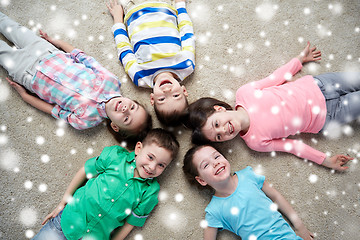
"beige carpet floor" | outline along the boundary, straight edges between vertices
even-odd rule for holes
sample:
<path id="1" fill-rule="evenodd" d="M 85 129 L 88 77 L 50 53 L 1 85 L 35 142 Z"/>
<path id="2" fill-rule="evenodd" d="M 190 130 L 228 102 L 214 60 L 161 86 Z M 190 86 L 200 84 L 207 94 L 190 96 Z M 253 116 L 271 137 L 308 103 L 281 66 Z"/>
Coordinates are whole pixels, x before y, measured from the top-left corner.
<path id="1" fill-rule="evenodd" d="M 322 61 L 318 64 L 308 64 L 299 75 L 354 69 L 360 70 L 360 0 L 331 1 L 321 0 L 265 0 L 261 1 L 243 0 L 192 0 L 188 5 L 188 12 L 192 18 L 196 36 L 196 72 L 184 82 L 190 94 L 189 99 L 190 103 L 202 96 L 214 96 L 233 104 L 235 91 L 241 85 L 264 77 L 299 53 L 308 40 L 322 51 Z M 117 144 L 104 125 L 89 130 L 79 131 L 61 123 L 24 103 L 15 91 L 9 87 L 5 79 L 7 72 L 0 68 L 0 182 L 1 186 L 0 209 L 0 239 L 27 239 L 40 230 L 42 219 L 57 205 L 75 173 L 90 157 L 97 156 L 105 146 Z M 360 128 L 357 122 L 340 129 L 333 140 L 321 135 L 301 134 L 296 137 L 324 152 L 349 154 L 357 159 L 348 164 L 350 169 L 344 173 L 333 173 L 328 169 L 305 161 L 289 154 L 277 153 L 274 157 L 269 153 L 258 153 L 248 149 L 240 138 L 218 145 L 230 160 L 233 171 L 249 166 L 264 175 L 269 182 L 285 196 L 299 214 L 308 228 L 316 234 L 316 239 L 343 239 L 348 240 L 359 239 L 360 213 L 360 167 L 358 161 L 360 157 Z M 0 10 L 20 23 L 36 31 L 41 28 L 53 36 L 57 35 L 92 56 L 121 78 L 123 94 L 145 104 L 156 118 L 149 102 L 150 90 L 136 88 L 125 74 L 116 56 L 116 49 L 111 31 L 112 19 L 107 10 L 104 0 L 41 0 L 0 0 Z M 207 192 L 200 192 L 185 181 L 181 169 L 183 156 L 190 146 L 190 132 L 180 127 L 174 130 L 181 144 L 180 155 L 159 179 L 161 186 L 160 201 L 143 228 L 136 228 L 126 239 L 202 239 L 201 221 L 204 217 L 204 210 L 210 198 Z M 240 239 L 233 234 L 225 231 L 219 234 L 218 239 Z M 155 119 L 154 126 L 161 126 Z"/>

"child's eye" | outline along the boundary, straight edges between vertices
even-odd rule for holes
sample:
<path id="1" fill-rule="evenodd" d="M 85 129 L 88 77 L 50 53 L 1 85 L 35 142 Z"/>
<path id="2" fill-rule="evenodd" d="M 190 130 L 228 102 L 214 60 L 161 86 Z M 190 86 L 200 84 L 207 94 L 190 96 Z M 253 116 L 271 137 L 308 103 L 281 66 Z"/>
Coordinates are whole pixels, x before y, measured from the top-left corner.
<path id="1" fill-rule="evenodd" d="M 218 127 L 219 125 L 217 121 L 215 123 L 215 127 Z"/>
<path id="2" fill-rule="evenodd" d="M 221 136 L 218 134 L 216 137 L 216 138 L 219 142 L 221 140 Z"/>
<path id="3" fill-rule="evenodd" d="M 208 167 L 208 164 L 204 164 L 204 168 L 203 166 L 204 169 Z"/>
<path id="4" fill-rule="evenodd" d="M 125 124 L 128 120 L 129 118 L 127 115 L 124 120 Z"/>
<path id="5" fill-rule="evenodd" d="M 217 155 L 216 154 L 215 159 L 217 159 L 221 156 L 219 155 Z"/>
<path id="6" fill-rule="evenodd" d="M 135 105 L 132 105 L 131 108 L 132 111 L 135 107 Z"/>
<path id="7" fill-rule="evenodd" d="M 161 168 L 165 168 L 165 165 L 163 164 L 159 164 L 160 169 Z"/>
<path id="8" fill-rule="evenodd" d="M 148 155 L 148 158 L 151 160 L 153 160 L 153 157 L 150 155 Z"/>
<path id="9" fill-rule="evenodd" d="M 160 101 L 160 102 L 165 100 L 165 98 L 163 97 L 161 98 L 159 98 L 158 101 Z"/>
<path id="10" fill-rule="evenodd" d="M 176 94 L 172 96 L 176 98 L 179 97 L 180 95 L 181 94 Z"/>

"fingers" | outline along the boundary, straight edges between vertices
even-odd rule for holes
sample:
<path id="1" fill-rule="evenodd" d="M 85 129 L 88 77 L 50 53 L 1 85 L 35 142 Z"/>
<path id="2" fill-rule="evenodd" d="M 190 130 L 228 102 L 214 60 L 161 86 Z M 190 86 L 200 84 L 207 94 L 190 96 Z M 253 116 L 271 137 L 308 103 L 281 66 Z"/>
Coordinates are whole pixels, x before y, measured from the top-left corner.
<path id="1" fill-rule="evenodd" d="M 342 155 L 338 155 L 336 160 L 336 165 L 338 166 L 338 170 L 343 171 L 347 170 L 349 167 L 347 166 L 343 166 L 348 163 L 348 161 L 352 160 L 353 158 L 349 156 Z"/>
<path id="2" fill-rule="evenodd" d="M 51 213 L 47 215 L 41 224 L 43 225 L 49 220 L 52 218 L 52 213 Z"/>

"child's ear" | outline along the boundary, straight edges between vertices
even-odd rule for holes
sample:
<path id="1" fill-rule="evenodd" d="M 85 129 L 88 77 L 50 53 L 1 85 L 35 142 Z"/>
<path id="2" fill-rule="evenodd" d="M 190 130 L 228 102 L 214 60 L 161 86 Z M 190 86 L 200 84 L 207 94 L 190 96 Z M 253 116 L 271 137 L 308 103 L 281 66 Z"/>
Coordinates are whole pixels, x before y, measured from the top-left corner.
<path id="1" fill-rule="evenodd" d="M 226 108 L 222 106 L 216 105 L 215 105 L 212 107 L 216 110 L 214 111 L 226 111 Z"/>
<path id="2" fill-rule="evenodd" d="M 184 85 L 182 86 L 181 86 L 184 94 L 187 98 L 188 97 L 188 93 L 187 90 Z"/>
<path id="3" fill-rule="evenodd" d="M 135 150 L 135 155 L 138 155 L 140 152 L 143 146 L 141 142 L 137 142 L 135 148 L 134 152 Z"/>
<path id="4" fill-rule="evenodd" d="M 154 95 L 152 92 L 150 95 L 150 102 L 153 107 L 154 105 Z"/>
<path id="5" fill-rule="evenodd" d="M 115 132 L 119 132 L 120 129 L 117 125 L 112 122 L 111 121 L 110 125 Z"/>
<path id="6" fill-rule="evenodd" d="M 203 186 L 206 186 L 207 184 L 203 179 L 198 176 L 195 177 L 195 178 L 199 183 L 200 184 Z"/>

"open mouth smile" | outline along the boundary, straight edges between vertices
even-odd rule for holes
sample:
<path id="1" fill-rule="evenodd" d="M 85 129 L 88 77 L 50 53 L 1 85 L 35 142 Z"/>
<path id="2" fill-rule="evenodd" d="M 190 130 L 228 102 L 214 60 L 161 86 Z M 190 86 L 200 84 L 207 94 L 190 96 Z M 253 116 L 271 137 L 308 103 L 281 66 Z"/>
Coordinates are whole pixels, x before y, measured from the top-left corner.
<path id="1" fill-rule="evenodd" d="M 117 102 L 117 104 L 115 106 L 115 111 L 118 111 L 120 109 L 122 101 L 121 101 Z"/>
<path id="2" fill-rule="evenodd" d="M 153 173 L 148 171 L 144 166 L 143 168 L 144 172 L 148 175 L 152 175 Z"/>
<path id="3" fill-rule="evenodd" d="M 224 167 L 220 167 L 216 172 L 215 175 L 218 175 L 225 170 L 225 166 L 222 166 Z"/>
<path id="4" fill-rule="evenodd" d="M 230 135 L 231 134 L 234 132 L 234 128 L 232 124 L 229 122 L 228 127 Z"/>
<path id="5" fill-rule="evenodd" d="M 172 84 L 171 81 L 167 80 L 165 80 L 161 82 L 159 86 L 161 87 L 162 86 L 166 84 Z"/>

